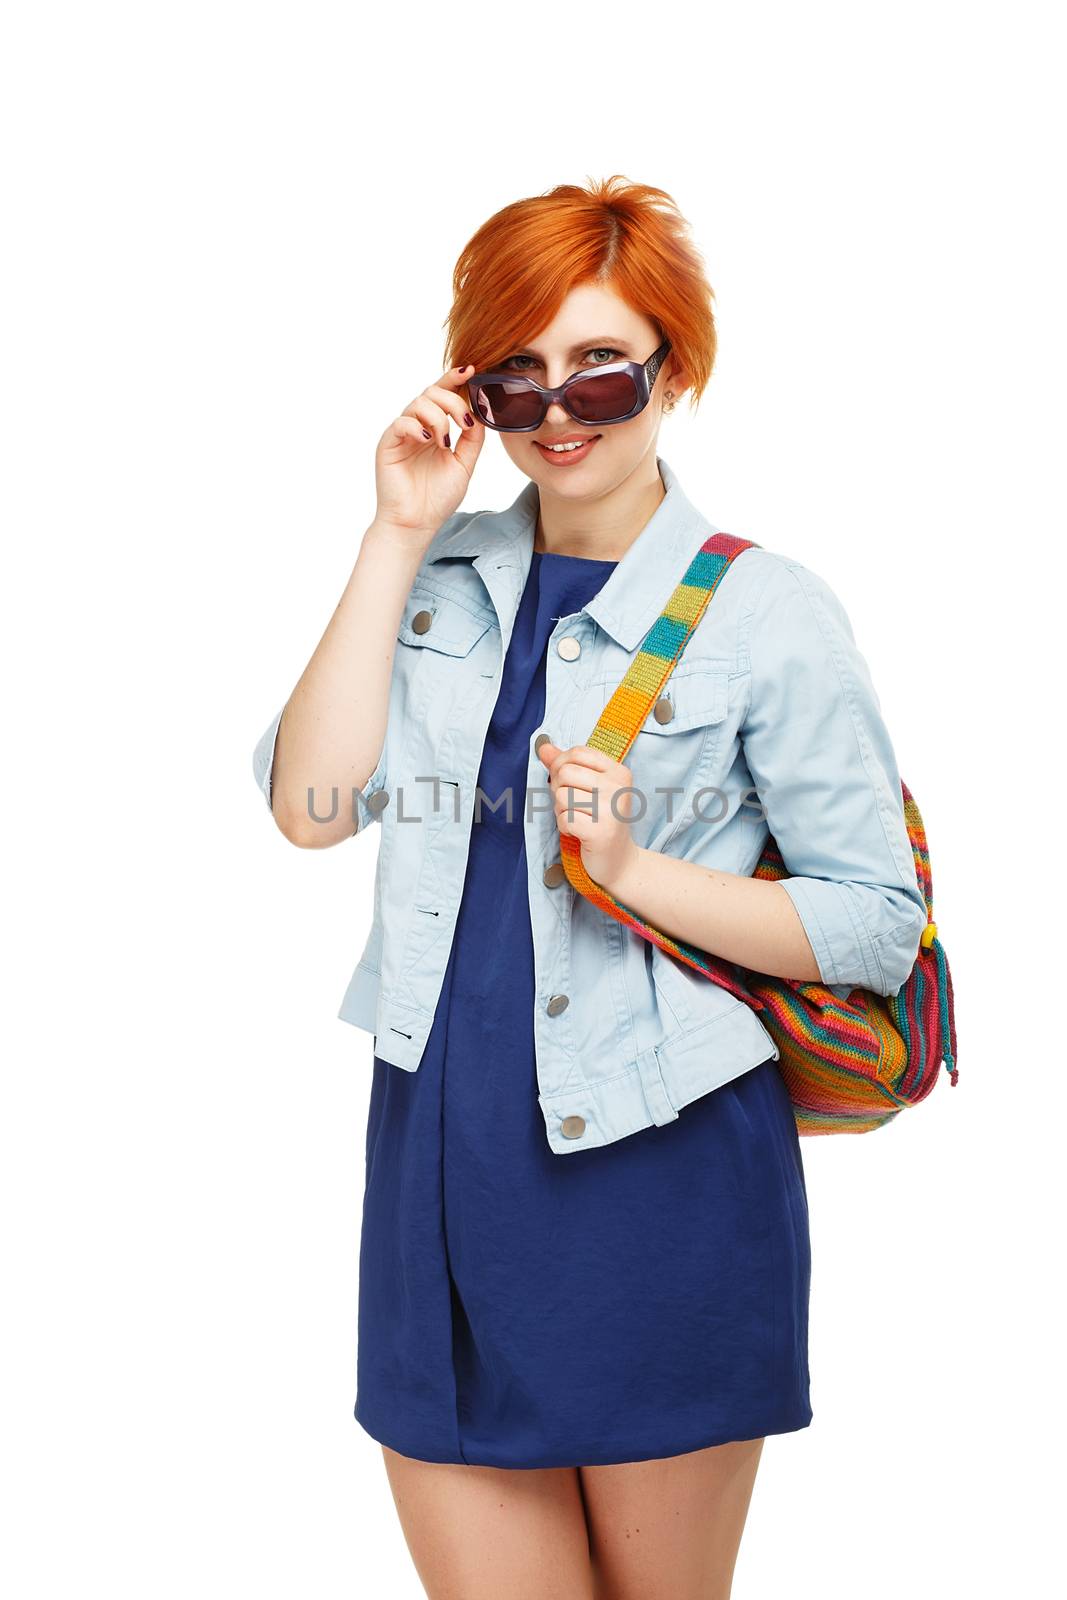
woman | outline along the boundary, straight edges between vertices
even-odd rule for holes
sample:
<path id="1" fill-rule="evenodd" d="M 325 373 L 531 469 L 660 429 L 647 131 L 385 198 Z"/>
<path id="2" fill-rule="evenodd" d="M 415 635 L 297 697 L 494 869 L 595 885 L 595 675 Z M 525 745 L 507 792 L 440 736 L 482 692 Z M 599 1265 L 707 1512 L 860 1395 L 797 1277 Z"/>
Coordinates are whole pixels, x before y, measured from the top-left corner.
<path id="1" fill-rule="evenodd" d="M 510 204 L 473 235 L 456 267 L 447 370 L 388 424 L 376 448 L 377 508 L 338 608 L 292 695 L 258 744 L 255 769 L 281 831 L 298 846 L 325 847 L 380 819 L 374 923 L 340 1015 L 375 1034 L 361 1250 L 356 1418 L 380 1444 L 411 1555 L 431 1597 L 727 1597 L 764 1437 L 809 1425 L 807 1202 L 797 1129 L 772 1040 L 750 1007 L 573 893 L 559 860 L 561 833 L 577 837 L 588 874 L 656 928 L 729 961 L 770 974 L 894 994 L 910 970 L 927 916 L 912 864 L 893 749 L 846 615 L 827 584 L 793 559 L 756 547 L 734 559 L 623 765 L 583 743 L 694 553 L 711 531 L 656 448 L 662 419 L 685 391 L 698 400 L 715 360 L 713 297 L 681 216 L 662 191 L 614 179 Z M 528 483 L 506 512 L 459 513 L 489 427 Z M 751 877 L 770 830 L 793 876 L 775 883 Z"/>

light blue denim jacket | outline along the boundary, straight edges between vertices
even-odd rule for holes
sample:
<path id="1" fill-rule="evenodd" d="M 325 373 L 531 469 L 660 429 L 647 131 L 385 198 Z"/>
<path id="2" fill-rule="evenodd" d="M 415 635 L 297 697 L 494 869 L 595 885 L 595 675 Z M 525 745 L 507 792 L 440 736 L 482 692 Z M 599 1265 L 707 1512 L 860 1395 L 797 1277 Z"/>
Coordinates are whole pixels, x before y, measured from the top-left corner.
<path id="1" fill-rule="evenodd" d="M 927 917 L 905 824 L 898 767 L 868 668 L 842 605 L 824 580 L 789 556 L 763 548 L 746 550 L 731 563 L 664 690 L 674 714 L 662 722 L 651 714 L 625 759 L 648 805 L 634 824 L 636 843 L 733 874 L 752 875 L 770 829 L 791 875 L 783 881 L 809 937 L 823 982 L 844 996 L 856 985 L 893 996 L 911 972 Z M 549 870 L 559 859 L 558 830 L 535 738 L 543 731 L 562 747 L 583 742 L 698 546 L 714 528 L 691 504 L 665 459 L 657 457 L 666 496 L 598 593 L 581 611 L 557 620 L 547 648 L 546 714 L 529 742 L 528 797 L 514 795 L 514 814 L 524 819 L 535 968 L 534 1030 L 539 1104 L 552 1152 L 587 1150 L 673 1119 L 692 1101 L 779 1052 L 757 1015 L 744 1002 L 606 916 Z M 402 1070 L 417 1070 L 433 1021 L 462 894 L 483 744 L 501 684 L 502 666 L 531 560 L 539 494 L 532 480 L 504 512 L 458 512 L 439 528 L 417 572 L 398 632 L 385 743 L 378 766 L 355 801 L 360 827 L 381 822 L 371 930 L 340 1007 L 341 1018 L 375 1035 L 375 1054 Z M 267 801 L 280 710 L 254 749 L 254 773 Z"/>

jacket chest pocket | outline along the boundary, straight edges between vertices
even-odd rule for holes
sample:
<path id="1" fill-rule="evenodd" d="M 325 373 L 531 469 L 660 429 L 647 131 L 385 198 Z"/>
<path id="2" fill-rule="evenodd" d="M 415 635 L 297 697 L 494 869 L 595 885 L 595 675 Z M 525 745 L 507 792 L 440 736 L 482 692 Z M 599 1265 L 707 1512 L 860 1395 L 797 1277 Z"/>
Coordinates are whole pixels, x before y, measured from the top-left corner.
<path id="1" fill-rule="evenodd" d="M 398 631 L 397 666 L 405 692 L 404 712 L 410 719 L 426 715 L 440 722 L 454 712 L 457 695 L 479 680 L 477 664 L 486 665 L 476 648 L 495 623 L 490 613 L 474 610 L 452 598 L 416 583 L 408 597 Z"/>
<path id="2" fill-rule="evenodd" d="M 450 597 L 442 595 L 416 584 L 408 597 L 397 635 L 399 641 L 412 649 L 430 653 L 432 657 L 462 658 L 468 656 L 476 644 L 494 623 L 491 614 L 471 610 Z M 445 664 L 438 660 L 439 667 Z"/>
<path id="3" fill-rule="evenodd" d="M 696 670 L 684 675 L 672 674 L 636 736 L 626 757 L 636 787 L 647 796 L 646 843 L 660 849 L 685 825 L 695 793 L 709 780 L 718 750 L 721 731 L 729 710 L 729 674 Z"/>
<path id="4" fill-rule="evenodd" d="M 659 848 L 683 822 L 694 792 L 704 784 L 713 766 L 729 708 L 729 672 L 697 668 L 683 674 L 681 667 L 670 676 L 623 759 L 630 769 L 637 794 L 635 826 L 638 842 Z M 583 689 L 572 726 L 574 743 L 586 743 L 617 684 L 617 679 Z"/>
<path id="5" fill-rule="evenodd" d="M 434 777 L 448 783 L 458 782 L 463 759 L 463 731 L 492 689 L 494 655 L 485 641 L 495 627 L 495 614 L 467 605 L 416 580 L 407 599 L 397 633 L 390 716 L 395 722 L 400 748 L 394 761 L 393 780 L 406 793 L 405 814 L 424 815 L 434 792 L 417 781 Z M 438 801 L 436 815 L 444 816 L 453 804 Z"/>

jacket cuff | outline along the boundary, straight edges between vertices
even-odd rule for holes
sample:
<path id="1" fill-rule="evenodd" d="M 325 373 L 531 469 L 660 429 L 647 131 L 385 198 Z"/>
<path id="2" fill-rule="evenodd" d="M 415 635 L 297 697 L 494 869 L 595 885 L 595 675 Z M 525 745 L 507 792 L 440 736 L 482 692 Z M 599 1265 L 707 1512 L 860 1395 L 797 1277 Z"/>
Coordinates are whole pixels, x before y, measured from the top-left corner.
<path id="1" fill-rule="evenodd" d="M 258 742 L 253 753 L 253 771 L 258 785 L 265 798 L 268 807 L 272 806 L 271 783 L 275 746 L 284 706 L 276 715 Z"/>
<path id="2" fill-rule="evenodd" d="M 281 720 L 284 710 L 284 706 L 275 716 L 259 740 L 253 753 L 253 774 L 268 806 L 272 809 L 271 783 L 275 748 Z M 377 809 L 372 809 L 368 801 L 386 786 L 387 742 L 383 747 L 379 762 L 362 790 L 354 793 L 359 832 L 381 818 L 383 807 L 380 803 Z M 348 804 L 347 795 L 343 803 Z"/>
<path id="3" fill-rule="evenodd" d="M 815 878 L 791 877 L 778 880 L 791 898 L 811 944 L 823 983 L 828 986 L 862 987 L 886 997 L 895 996 L 909 976 L 918 953 L 927 915 L 906 892 Z"/>

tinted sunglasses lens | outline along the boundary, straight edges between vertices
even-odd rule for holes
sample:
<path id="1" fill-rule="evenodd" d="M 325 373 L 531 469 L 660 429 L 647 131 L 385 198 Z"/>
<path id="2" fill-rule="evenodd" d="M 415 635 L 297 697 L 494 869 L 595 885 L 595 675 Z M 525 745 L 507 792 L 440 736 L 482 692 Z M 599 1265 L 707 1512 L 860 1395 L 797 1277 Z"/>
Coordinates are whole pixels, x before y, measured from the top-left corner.
<path id="1" fill-rule="evenodd" d="M 632 378 L 626 373 L 594 374 L 572 385 L 566 393 L 570 409 L 579 420 L 591 423 L 601 422 L 626 417 L 638 403 L 638 391 Z"/>
<path id="2" fill-rule="evenodd" d="M 496 378 L 473 387 L 472 404 L 481 421 L 501 429 L 521 429 L 539 426 L 544 416 L 544 405 L 536 391 L 521 383 L 510 383 L 507 379 Z"/>

